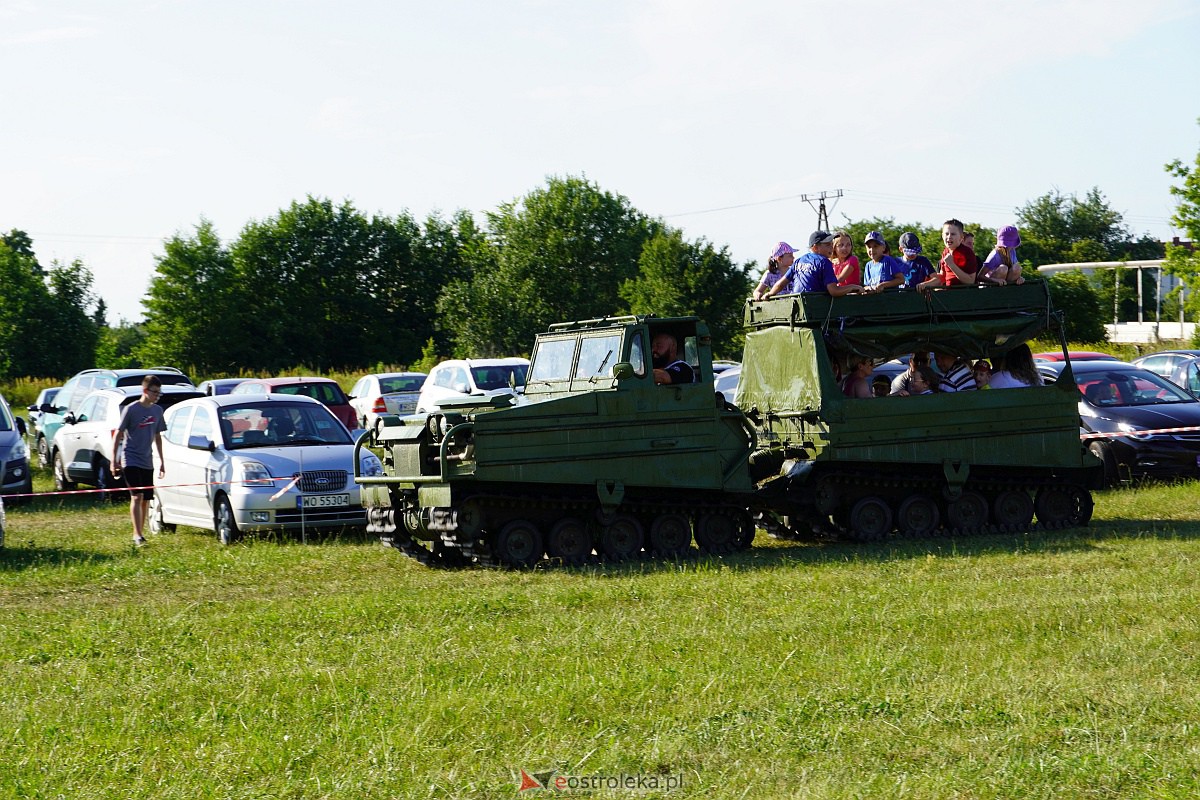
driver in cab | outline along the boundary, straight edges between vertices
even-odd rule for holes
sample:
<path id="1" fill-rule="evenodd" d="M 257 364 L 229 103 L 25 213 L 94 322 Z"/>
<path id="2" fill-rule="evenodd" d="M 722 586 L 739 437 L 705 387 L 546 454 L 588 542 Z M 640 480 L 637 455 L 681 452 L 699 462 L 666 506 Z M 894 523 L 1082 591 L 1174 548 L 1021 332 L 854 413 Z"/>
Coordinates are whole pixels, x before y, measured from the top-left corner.
<path id="1" fill-rule="evenodd" d="M 690 383 L 696 382 L 696 374 L 692 367 L 685 361 L 678 358 L 678 342 L 673 335 L 665 332 L 661 332 L 654 335 L 651 349 L 653 364 L 653 371 L 655 383 L 660 385 Z"/>

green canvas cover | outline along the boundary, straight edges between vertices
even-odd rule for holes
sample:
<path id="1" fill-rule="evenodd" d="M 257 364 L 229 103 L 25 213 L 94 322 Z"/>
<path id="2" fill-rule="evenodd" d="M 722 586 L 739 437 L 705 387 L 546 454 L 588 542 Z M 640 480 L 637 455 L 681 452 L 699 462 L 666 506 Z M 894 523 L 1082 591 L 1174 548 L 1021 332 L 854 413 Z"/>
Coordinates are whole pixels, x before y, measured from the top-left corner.
<path id="1" fill-rule="evenodd" d="M 827 372 L 829 382 L 833 380 L 828 358 L 824 356 L 816 338 L 819 333 L 810 329 L 779 326 L 748 332 L 746 342 L 736 403 L 743 408 L 756 407 L 764 412 L 787 411 L 816 411 L 821 405 L 821 371 Z"/>

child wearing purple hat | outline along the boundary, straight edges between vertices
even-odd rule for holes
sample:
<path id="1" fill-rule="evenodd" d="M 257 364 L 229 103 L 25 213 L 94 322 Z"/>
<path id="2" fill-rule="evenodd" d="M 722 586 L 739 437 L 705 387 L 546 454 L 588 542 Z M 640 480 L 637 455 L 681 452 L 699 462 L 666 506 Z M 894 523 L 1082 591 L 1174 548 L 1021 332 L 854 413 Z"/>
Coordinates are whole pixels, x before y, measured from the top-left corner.
<path id="1" fill-rule="evenodd" d="M 998 229 L 997 234 L 997 243 L 992 252 L 983 263 L 979 270 L 980 282 L 1001 285 L 1011 284 L 1018 285 L 1025 283 L 1021 273 L 1021 268 L 1016 256 L 1016 249 L 1021 241 L 1017 228 L 1011 225 Z"/>
<path id="2" fill-rule="evenodd" d="M 757 301 L 765 299 L 769 291 L 780 279 L 784 273 L 793 264 L 795 251 L 787 242 L 780 241 L 776 246 L 768 260 L 768 267 L 752 294 L 752 300 Z"/>

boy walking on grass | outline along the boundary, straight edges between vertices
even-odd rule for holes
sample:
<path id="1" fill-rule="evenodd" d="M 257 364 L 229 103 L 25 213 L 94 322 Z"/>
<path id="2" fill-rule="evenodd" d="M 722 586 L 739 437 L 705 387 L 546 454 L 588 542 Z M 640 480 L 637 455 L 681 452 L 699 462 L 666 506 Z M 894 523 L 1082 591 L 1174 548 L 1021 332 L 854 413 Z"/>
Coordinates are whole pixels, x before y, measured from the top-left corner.
<path id="1" fill-rule="evenodd" d="M 145 544 L 144 532 L 154 485 L 152 445 L 157 448 L 159 463 L 158 477 L 163 477 L 165 469 L 161 436 L 165 426 L 162 409 L 157 403 L 161 390 L 161 381 L 157 376 L 149 375 L 142 380 L 142 394 L 138 401 L 129 404 L 123 412 L 113 444 L 112 470 L 114 477 L 123 478 L 130 491 L 130 510 L 133 527 L 133 541 L 136 547 Z"/>

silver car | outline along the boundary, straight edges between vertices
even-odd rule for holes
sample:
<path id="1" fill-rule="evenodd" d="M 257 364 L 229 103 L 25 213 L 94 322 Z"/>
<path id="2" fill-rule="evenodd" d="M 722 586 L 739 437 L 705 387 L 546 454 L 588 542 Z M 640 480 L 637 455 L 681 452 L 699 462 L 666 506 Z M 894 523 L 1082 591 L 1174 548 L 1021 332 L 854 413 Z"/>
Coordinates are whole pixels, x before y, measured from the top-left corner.
<path id="1" fill-rule="evenodd" d="M 359 379 L 350 392 L 350 402 L 354 409 L 359 426 L 364 429 L 371 429 L 380 415 L 394 415 L 405 416 L 415 413 L 418 398 L 427 374 L 418 372 L 370 373 Z"/>
<path id="2" fill-rule="evenodd" d="M 235 394 L 196 398 L 175 405 L 165 413 L 166 430 L 163 435 L 164 477 L 157 480 L 150 513 L 151 531 L 172 530 L 177 523 L 215 531 L 222 544 L 234 543 L 243 532 L 314 528 L 337 528 L 367 524 L 358 486 L 354 481 L 354 441 L 345 426 L 318 400 L 298 395 L 257 395 Z M 362 475 L 381 475 L 384 471 L 378 457 L 364 448 L 359 454 Z"/>

